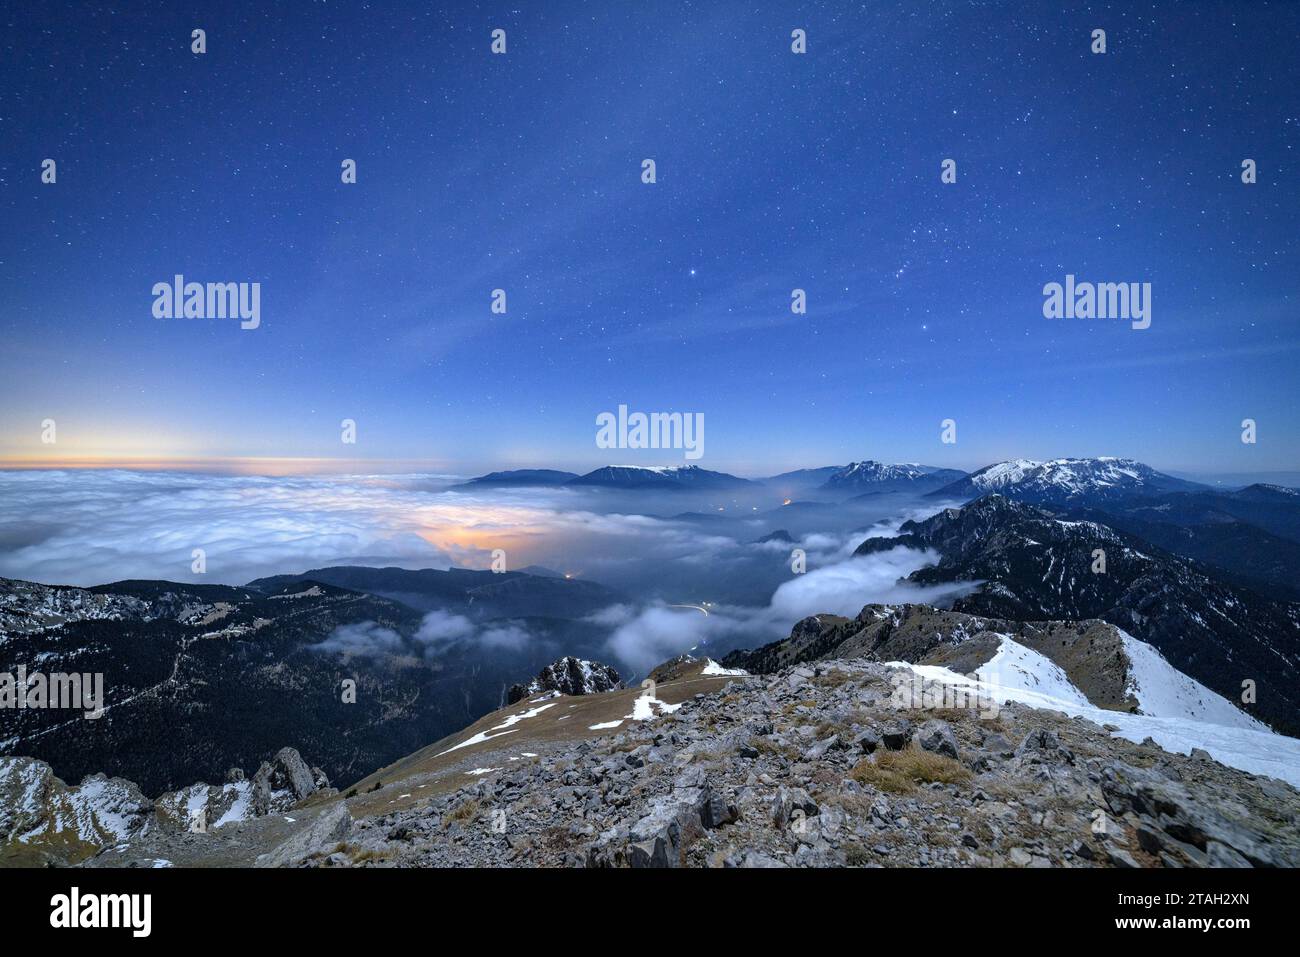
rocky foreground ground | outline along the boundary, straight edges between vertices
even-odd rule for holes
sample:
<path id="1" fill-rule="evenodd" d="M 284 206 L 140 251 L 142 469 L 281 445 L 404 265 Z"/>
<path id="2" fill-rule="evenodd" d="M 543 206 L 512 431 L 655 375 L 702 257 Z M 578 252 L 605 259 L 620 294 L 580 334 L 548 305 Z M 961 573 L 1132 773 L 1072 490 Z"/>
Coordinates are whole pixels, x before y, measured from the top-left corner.
<path id="1" fill-rule="evenodd" d="M 770 676 L 740 678 L 684 701 L 677 709 L 608 737 L 537 745 L 535 757 L 509 763 L 520 743 L 475 752 L 472 763 L 491 769 L 468 785 L 398 810 L 351 819 L 342 803 L 329 808 L 277 863 L 311 866 L 881 866 L 1168 867 L 1300 865 L 1300 793 L 1287 784 L 1224 767 L 1200 752 L 1187 757 L 1112 737 L 1103 727 L 1049 711 L 1008 704 L 992 719 L 973 709 L 899 710 L 892 703 L 894 668 L 856 660 L 799 665 Z"/>
<path id="2" fill-rule="evenodd" d="M 1185 756 L 1113 736 L 1112 728 L 1025 705 L 920 707 L 943 702 L 942 686 L 927 685 L 922 696 L 900 702 L 896 687 L 905 677 L 917 691 L 911 670 L 857 658 L 796 663 L 764 676 L 732 676 L 713 664 L 687 659 L 656 668 L 654 687 L 572 696 L 551 691 L 507 707 L 338 793 L 321 783 L 295 752 L 283 751 L 251 780 L 189 789 L 148 802 L 127 782 L 95 776 L 70 789 L 32 759 L 8 759 L 9 812 L 0 815 L 0 863 L 91 866 L 430 867 L 654 866 L 1113 867 L 1300 866 L 1300 793 L 1287 783 L 1222 766 L 1201 751 Z M 196 833 L 182 812 L 207 807 L 212 825 Z"/>

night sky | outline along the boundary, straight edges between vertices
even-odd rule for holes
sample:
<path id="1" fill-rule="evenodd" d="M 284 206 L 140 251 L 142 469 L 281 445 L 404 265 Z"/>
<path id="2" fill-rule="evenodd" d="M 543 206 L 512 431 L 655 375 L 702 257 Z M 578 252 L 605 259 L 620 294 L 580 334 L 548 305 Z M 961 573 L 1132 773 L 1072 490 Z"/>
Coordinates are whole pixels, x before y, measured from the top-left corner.
<path id="1" fill-rule="evenodd" d="M 258 3 L 6 4 L 0 47 L 0 457 L 29 458 L 342 457 L 415 461 L 443 470 L 681 463 L 681 453 L 598 450 L 594 417 L 617 408 L 705 413 L 705 467 L 754 474 L 868 458 L 974 468 L 1005 458 L 1118 454 L 1172 470 L 1264 471 L 1300 468 L 1300 302 L 1300 5 L 1252 3 L 1003 4 L 575 3 Z M 179 273 L 194 281 L 261 282 L 261 328 L 243 331 L 236 320 L 156 320 L 150 287 Z M 1042 287 L 1070 273 L 1085 281 L 1152 283 L 1152 323 L 1044 319 Z M 791 289 L 807 290 L 808 315 L 790 313 Z M 340 443 L 341 419 L 357 420 L 357 445 Z M 942 419 L 957 420 L 958 444 L 940 443 Z M 1239 441 L 1245 417 L 1258 421 L 1258 445 Z M 58 445 L 40 443 L 43 419 L 57 421 Z M 507 30 L 507 54 L 490 53 L 492 29 Z M 490 312 L 492 289 L 506 289 L 508 314 Z M 939 182 L 943 159 L 957 160 L 957 184 Z M 339 182 L 344 158 L 357 160 L 357 184 Z M 1107 30 L 1107 53 L 1090 53 L 1092 29 Z M 207 53 L 191 53 L 191 29 L 207 30 Z M 792 29 L 807 30 L 808 53 L 791 53 Z M 1242 159 L 1258 162 L 1258 183 L 1241 183 Z M 57 184 L 41 184 L 44 158 L 57 160 Z M 657 183 L 641 183 L 642 159 L 656 160 Z"/>

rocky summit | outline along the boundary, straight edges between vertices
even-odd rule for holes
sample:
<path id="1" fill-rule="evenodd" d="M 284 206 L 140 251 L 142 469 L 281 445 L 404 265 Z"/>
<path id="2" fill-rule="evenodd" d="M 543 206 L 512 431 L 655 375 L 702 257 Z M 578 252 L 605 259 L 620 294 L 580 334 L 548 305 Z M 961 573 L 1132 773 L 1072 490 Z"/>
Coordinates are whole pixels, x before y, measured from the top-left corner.
<path id="1" fill-rule="evenodd" d="M 291 814 L 254 818 L 196 836 L 153 828 L 86 862 L 91 866 L 167 861 L 181 866 L 220 863 L 323 867 L 829 867 L 1263 867 L 1300 865 L 1300 792 L 1282 781 L 1226 767 L 1201 750 L 1183 755 L 1119 737 L 1112 726 L 1014 702 L 995 708 L 951 705 L 942 683 L 920 678 L 907 667 L 854 658 L 796 664 L 759 676 L 729 674 L 706 660 L 655 687 L 517 703 L 365 779 L 345 794 L 309 799 Z M 923 692 L 900 700 L 900 687 Z"/>
<path id="2" fill-rule="evenodd" d="M 971 709 L 901 710 L 892 705 L 897 669 L 871 662 L 839 660 L 788 668 L 768 677 L 728 679 L 725 686 L 692 695 L 670 714 L 605 738 L 568 743 L 414 807 L 359 819 L 339 848 L 302 863 L 378 866 L 1040 866 L 1097 867 L 1295 866 L 1300 860 L 1300 793 L 1287 784 L 1225 768 L 1201 754 L 1185 756 L 1114 738 L 1101 726 L 1012 703 L 990 719 Z"/>
<path id="3" fill-rule="evenodd" d="M 620 675 L 612 666 L 571 656 L 566 656 L 545 667 L 536 678 L 526 684 L 515 684 L 508 690 L 507 703 L 512 704 L 524 698 L 540 694 L 554 693 L 572 696 L 605 692 L 624 687 Z"/>

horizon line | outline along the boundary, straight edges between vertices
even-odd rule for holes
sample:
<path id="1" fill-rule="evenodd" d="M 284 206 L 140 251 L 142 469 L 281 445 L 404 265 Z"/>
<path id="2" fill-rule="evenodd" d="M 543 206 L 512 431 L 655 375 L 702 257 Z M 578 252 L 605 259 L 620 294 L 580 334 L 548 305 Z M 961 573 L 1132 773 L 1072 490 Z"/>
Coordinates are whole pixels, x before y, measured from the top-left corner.
<path id="1" fill-rule="evenodd" d="M 448 468 L 445 460 L 421 458 L 338 458 L 319 456 L 71 456 L 63 458 L 0 455 L 0 471 L 95 471 L 182 472 L 278 477 L 300 475 L 433 474 L 456 478 L 475 478 L 496 472 L 545 470 L 571 471 L 551 465 L 498 466 L 473 474 Z M 1179 468 L 1164 472 L 1174 477 L 1199 472 L 1204 477 L 1295 475 L 1300 468 L 1244 471 L 1219 471 Z M 889 465 L 926 465 L 922 463 L 889 462 L 879 459 L 860 459 L 841 464 L 802 466 L 738 477 L 769 478 L 788 472 L 826 468 L 843 468 L 866 460 Z M 635 468 L 658 469 L 682 467 L 680 463 L 668 465 L 606 464 L 575 474 L 580 476 L 602 468 Z M 1127 459 L 1127 456 L 1058 456 L 1024 461 L 1047 462 L 1069 459 Z M 971 474 L 989 465 L 971 469 L 960 466 L 925 466 L 958 470 Z M 1021 460 L 1016 457 L 994 461 L 991 465 Z"/>

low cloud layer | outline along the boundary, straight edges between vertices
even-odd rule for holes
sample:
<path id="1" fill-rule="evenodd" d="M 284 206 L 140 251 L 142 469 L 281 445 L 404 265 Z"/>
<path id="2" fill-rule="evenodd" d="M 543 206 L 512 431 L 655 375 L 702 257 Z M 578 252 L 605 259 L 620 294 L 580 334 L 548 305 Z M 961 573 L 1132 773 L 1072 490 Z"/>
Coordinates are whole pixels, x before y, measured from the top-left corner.
<path id="1" fill-rule="evenodd" d="M 945 602 L 968 587 L 922 588 L 898 581 L 938 556 L 903 548 L 861 557 L 852 554 L 864 538 L 892 535 L 907 518 L 921 518 L 946 505 L 894 500 L 874 504 L 824 503 L 787 509 L 760 485 L 745 500 L 558 488 L 459 488 L 447 477 L 422 475 L 273 477 L 90 470 L 0 473 L 0 576 L 61 584 L 91 585 L 131 578 L 241 584 L 258 577 L 343 564 L 416 568 L 489 567 L 493 549 L 504 549 L 510 570 L 539 565 L 614 587 L 631 599 L 587 619 L 609 633 L 606 653 L 619 666 L 641 674 L 665 658 L 693 648 L 707 654 L 782 638 L 797 619 L 819 612 L 853 616 L 868 602 Z M 459 614 L 435 610 L 410 637 L 371 622 L 342 626 L 314 647 L 347 656 L 411 656 L 427 659 L 456 644 L 519 652 L 535 640 L 518 621 L 479 623 Z M 802 550 L 807 572 L 795 575 L 790 563 L 794 549 Z M 206 574 L 192 571 L 192 551 L 206 552 Z"/>
<path id="2" fill-rule="evenodd" d="M 603 562 L 615 568 L 628 555 L 691 553 L 730 543 L 725 537 L 713 541 L 689 527 L 644 515 L 593 511 L 580 493 L 559 489 L 450 490 L 451 482 L 423 476 L 316 476 L 272 477 L 87 470 L 83 471 L 0 471 L 0 576 L 63 584 L 90 585 L 131 578 L 242 584 L 257 577 L 335 564 L 390 565 L 413 568 L 489 567 L 493 548 L 505 549 L 512 569 L 544 561 L 583 573 Z M 201 575 L 192 571 L 193 549 L 204 550 L 207 568 Z"/>
<path id="3" fill-rule="evenodd" d="M 437 609 L 425 615 L 419 628 L 409 637 L 404 637 L 392 629 L 370 621 L 342 625 L 334 629 L 323 641 L 311 646 L 313 650 L 346 658 L 372 658 L 413 657 L 432 660 L 454 646 L 476 646 L 485 650 L 519 651 L 526 647 L 533 637 L 520 621 L 495 621 L 485 624 L 476 623 L 464 616 Z"/>
<path id="4" fill-rule="evenodd" d="M 636 613 L 622 605 L 609 619 L 619 618 L 609 642 L 610 653 L 624 666 L 642 674 L 668 658 L 689 651 L 699 656 L 718 655 L 738 645 L 753 647 L 786 637 L 794 623 L 813 614 L 834 614 L 854 618 L 869 603 L 945 603 L 974 589 L 973 583 L 923 587 L 899 580 L 908 574 L 939 560 L 934 552 L 899 548 L 867 556 L 853 557 L 799 575 L 779 586 L 766 607 L 713 606 L 707 615 L 693 610 L 650 605 Z"/>

